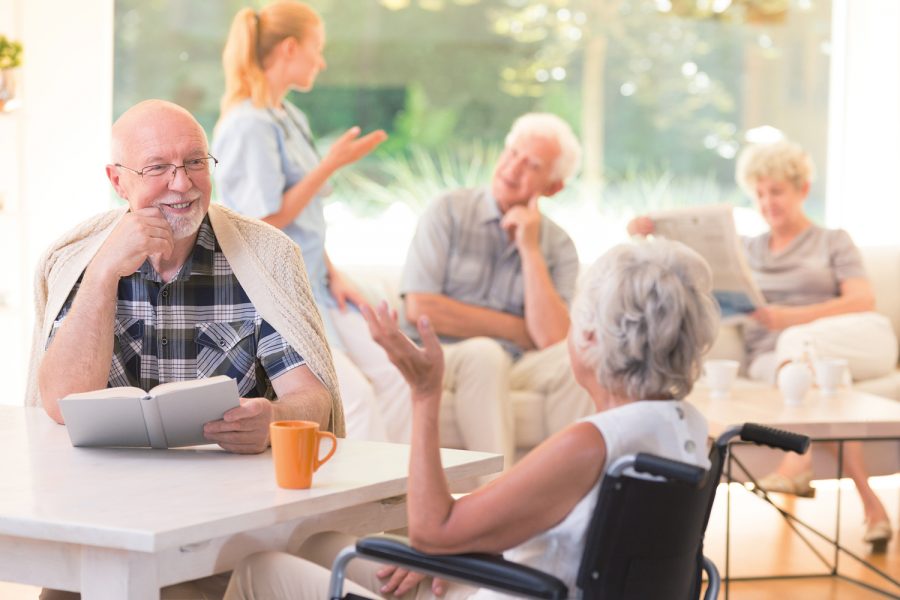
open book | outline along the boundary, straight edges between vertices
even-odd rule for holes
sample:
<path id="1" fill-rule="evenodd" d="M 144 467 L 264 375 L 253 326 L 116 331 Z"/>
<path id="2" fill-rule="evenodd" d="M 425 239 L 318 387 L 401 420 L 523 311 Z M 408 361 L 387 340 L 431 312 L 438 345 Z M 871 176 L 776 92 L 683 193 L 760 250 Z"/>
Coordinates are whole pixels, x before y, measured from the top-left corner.
<path id="1" fill-rule="evenodd" d="M 743 247 L 735 229 L 732 207 L 727 205 L 715 205 L 654 212 L 648 215 L 654 222 L 654 234 L 683 243 L 698 252 L 708 263 L 712 271 L 714 294 L 720 306 L 723 322 L 736 322 L 766 302 L 754 280 L 746 260 Z"/>
<path id="2" fill-rule="evenodd" d="M 169 448 L 211 443 L 203 436 L 204 423 L 222 418 L 225 412 L 240 405 L 238 390 L 234 379 L 223 375 L 209 378 L 161 384 L 147 391 L 134 387 L 119 387 L 68 395 L 60 400 L 59 405 L 73 446 L 104 446 Z"/>

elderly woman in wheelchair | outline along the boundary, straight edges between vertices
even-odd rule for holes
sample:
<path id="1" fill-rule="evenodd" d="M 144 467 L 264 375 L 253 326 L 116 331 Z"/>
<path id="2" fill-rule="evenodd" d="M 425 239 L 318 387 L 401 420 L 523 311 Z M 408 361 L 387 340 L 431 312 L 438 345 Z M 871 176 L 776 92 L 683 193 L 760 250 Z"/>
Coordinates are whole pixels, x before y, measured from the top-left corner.
<path id="1" fill-rule="evenodd" d="M 408 533 L 413 548 L 437 554 L 478 552 L 498 554 L 557 576 L 575 597 L 575 580 L 601 481 L 610 465 L 621 456 L 643 452 L 707 468 L 707 425 L 702 415 L 684 400 L 699 374 L 702 356 L 715 339 L 719 312 L 711 291 L 711 272 L 698 254 L 675 242 L 658 240 L 614 247 L 590 268 L 572 308 L 569 347 L 574 375 L 591 396 L 598 411 L 549 438 L 498 479 L 456 500 L 449 492 L 440 461 L 438 420 L 443 364 L 440 344 L 426 317 L 417 322 L 424 348 L 415 347 L 397 328 L 396 318 L 385 305 L 363 311 L 373 334 L 408 381 L 412 391 L 413 429 L 408 492 Z M 264 553 L 250 557 L 236 568 L 225 598 L 328 598 L 329 570 L 322 566 L 288 554 Z M 366 597 L 408 594 L 412 597 L 484 598 L 499 597 L 495 592 L 439 580 L 357 559 L 349 568 L 345 590 Z"/>

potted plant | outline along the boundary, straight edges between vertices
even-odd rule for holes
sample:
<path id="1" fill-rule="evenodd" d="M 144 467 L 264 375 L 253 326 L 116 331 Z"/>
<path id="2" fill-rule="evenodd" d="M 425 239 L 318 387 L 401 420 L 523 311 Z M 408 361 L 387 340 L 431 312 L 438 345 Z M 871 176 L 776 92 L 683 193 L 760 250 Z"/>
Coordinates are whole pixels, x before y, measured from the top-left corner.
<path id="1" fill-rule="evenodd" d="M 21 65 L 22 55 L 22 43 L 8 39 L 5 35 L 0 35 L 0 113 L 11 109 L 11 101 L 15 99 L 16 90 L 15 79 L 15 69 Z"/>

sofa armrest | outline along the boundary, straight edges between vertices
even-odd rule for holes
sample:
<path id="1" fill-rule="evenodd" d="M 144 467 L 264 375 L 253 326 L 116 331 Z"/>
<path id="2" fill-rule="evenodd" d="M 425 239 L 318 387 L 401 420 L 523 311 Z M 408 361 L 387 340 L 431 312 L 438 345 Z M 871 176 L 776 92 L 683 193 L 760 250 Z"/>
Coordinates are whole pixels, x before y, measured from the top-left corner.
<path id="1" fill-rule="evenodd" d="M 375 306 L 385 299 L 394 310 L 401 311 L 402 307 L 402 300 L 399 294 L 399 288 L 400 266 L 383 266 L 358 265 L 340 269 L 352 282 L 366 298 L 371 305 Z"/>

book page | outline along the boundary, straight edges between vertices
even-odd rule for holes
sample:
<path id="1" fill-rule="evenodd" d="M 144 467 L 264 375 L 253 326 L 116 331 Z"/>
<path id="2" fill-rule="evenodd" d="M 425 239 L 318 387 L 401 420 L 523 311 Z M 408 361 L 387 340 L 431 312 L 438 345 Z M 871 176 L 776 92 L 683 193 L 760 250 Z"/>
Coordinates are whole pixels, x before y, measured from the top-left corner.
<path id="1" fill-rule="evenodd" d="M 740 239 L 736 233 L 731 205 L 716 205 L 655 212 L 648 215 L 654 221 L 654 234 L 683 243 L 697 252 L 706 260 L 712 270 L 714 292 L 722 310 L 723 318 L 751 312 L 757 307 L 765 304 L 765 300 L 752 277 Z"/>
<path id="2" fill-rule="evenodd" d="M 176 381 L 160 384 L 149 390 L 149 395 L 153 396 L 157 396 L 168 393 L 184 390 L 198 389 L 207 386 L 214 386 L 224 381 L 230 380 L 230 378 L 224 375 L 214 376 L 214 377 L 199 379 L 193 379 L 180 381 Z"/>
<path id="3" fill-rule="evenodd" d="M 218 376 L 212 378 L 163 384 L 152 390 L 155 398 L 168 447 L 177 447 L 212 443 L 203 436 L 203 425 L 208 422 L 221 419 L 226 411 L 239 406 L 239 396 L 235 380 L 225 376 Z"/>
<path id="4" fill-rule="evenodd" d="M 65 397 L 65 399 L 76 400 L 84 398 L 88 399 L 105 398 L 140 398 L 146 396 L 147 392 L 139 388 L 133 387 L 116 387 L 86 392 L 70 394 Z"/>

